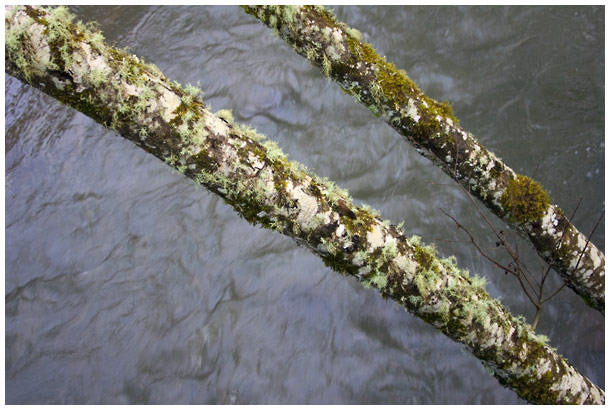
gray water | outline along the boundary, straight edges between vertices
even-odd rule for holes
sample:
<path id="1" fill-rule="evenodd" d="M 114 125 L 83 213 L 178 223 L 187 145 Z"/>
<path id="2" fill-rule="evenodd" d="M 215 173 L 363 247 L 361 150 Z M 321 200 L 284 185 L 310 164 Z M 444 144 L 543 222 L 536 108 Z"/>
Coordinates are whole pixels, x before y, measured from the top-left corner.
<path id="1" fill-rule="evenodd" d="M 303 404 L 520 404 L 525 402 L 497 382 L 472 355 L 427 324 L 349 278 L 333 273 L 316 257 L 286 237 L 249 225 L 220 200 L 114 133 L 5 74 L 6 122 L 5 213 L 6 403 Z M 84 21 L 97 20 L 108 42 L 154 62 L 168 77 L 183 84 L 199 82 L 212 109 L 231 108 L 237 121 L 247 122 L 278 142 L 288 155 L 348 189 L 357 202 L 371 205 L 396 224 L 404 219 L 406 232 L 435 243 L 441 255 L 456 255 L 460 266 L 488 278 L 487 289 L 513 312 L 532 320 L 534 311 L 515 279 L 496 269 L 474 251 L 439 208 L 443 208 L 472 229 L 483 246 L 492 247 L 494 239 L 468 199 L 451 180 L 386 125 L 353 100 L 239 7 L 79 7 L 71 8 Z M 604 208 L 604 7 L 334 7 L 340 19 L 361 30 L 365 39 L 411 76 L 430 97 L 451 101 L 461 124 L 516 171 L 536 178 L 550 193 L 555 203 L 570 214 L 583 197 L 573 222 L 584 232 L 590 232 Z M 538 331 L 592 381 L 604 388 L 604 319 L 566 288 L 545 305 Z M 539 260 L 520 242 L 524 262 L 538 271 Z M 604 221 L 591 240 L 604 250 Z M 561 282 L 553 272 L 546 290 L 551 293 Z M 498 219 L 485 213 L 501 230 Z"/>

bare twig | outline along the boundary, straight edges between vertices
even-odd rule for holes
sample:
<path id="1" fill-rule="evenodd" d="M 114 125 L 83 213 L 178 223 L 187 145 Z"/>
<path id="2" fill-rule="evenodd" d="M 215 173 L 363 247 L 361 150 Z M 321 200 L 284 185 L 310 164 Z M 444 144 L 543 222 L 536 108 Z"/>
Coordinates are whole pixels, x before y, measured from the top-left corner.
<path id="1" fill-rule="evenodd" d="M 566 286 L 566 281 L 554 292 L 548 297 L 544 298 L 544 287 L 547 278 L 552 268 L 551 264 L 541 264 L 540 281 L 534 279 L 535 275 L 531 272 L 527 265 L 522 263 L 517 238 L 515 234 L 513 247 L 508 242 L 503 230 L 498 231 L 485 215 L 468 190 L 460 182 L 459 187 L 474 206 L 478 214 L 497 238 L 496 247 L 502 246 L 512 261 L 508 264 L 504 264 L 488 254 L 484 249 L 475 239 L 471 232 L 455 218 L 441 208 L 440 210 L 455 223 L 458 230 L 463 230 L 467 235 L 470 241 L 464 241 L 472 244 L 478 252 L 482 256 L 507 274 L 509 273 L 517 278 L 522 289 L 526 296 L 535 307 L 535 315 L 531 326 L 535 330 L 539 322 L 543 304 L 553 298 Z M 603 212 L 588 237 L 575 266 L 572 271 L 576 271 L 586 250 L 592 236 L 601 221 Z M 582 195 L 568 221 L 568 228 L 564 228 L 558 247 L 560 247 L 582 202 Z M 459 181 L 457 177 L 457 146 L 453 171 L 455 179 Z M 535 168 L 534 175 L 539 168 Z"/>

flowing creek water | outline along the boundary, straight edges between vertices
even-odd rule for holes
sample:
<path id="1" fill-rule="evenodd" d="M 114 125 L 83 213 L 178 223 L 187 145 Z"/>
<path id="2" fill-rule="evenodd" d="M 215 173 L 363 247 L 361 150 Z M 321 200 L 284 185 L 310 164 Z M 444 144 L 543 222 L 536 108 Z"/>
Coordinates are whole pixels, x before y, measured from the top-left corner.
<path id="1" fill-rule="evenodd" d="M 250 225 L 219 199 L 116 134 L 5 74 L 5 242 L 5 384 L 7 404 L 65 403 L 386 404 L 517 404 L 525 402 L 490 376 L 479 361 L 438 331 L 352 279 L 331 272 L 318 258 L 286 237 Z M 493 249 L 495 240 L 467 196 L 448 177 L 385 124 L 343 92 L 260 23 L 237 7 L 106 7 L 78 6 L 71 9 L 83 21 L 97 20 L 108 41 L 156 64 L 169 79 L 200 85 L 212 109 L 232 108 L 235 119 L 252 125 L 278 143 L 289 156 L 348 190 L 358 203 L 369 204 L 394 223 L 405 220 L 405 231 L 436 245 L 441 255 L 456 255 L 459 266 L 488 278 L 487 289 L 514 313 L 532 320 L 534 311 L 516 280 L 480 257 L 439 208 L 443 208 L 471 229 L 484 247 Z M 461 124 L 516 171 L 537 179 L 568 215 L 583 197 L 573 223 L 588 234 L 604 209 L 604 7 L 333 7 L 340 19 L 360 30 L 379 52 L 405 70 L 431 98 L 450 101 Z M 566 288 L 544 306 L 538 330 L 585 375 L 604 389 L 604 316 L 586 307 L 573 292 Z M 536 271 L 541 268 L 537 258 L 520 242 L 523 261 Z M 603 220 L 591 240 L 603 251 L 605 230 Z M 563 283 L 554 272 L 547 282 L 548 293 Z M 505 229 L 496 217 L 484 214 L 501 229 Z"/>

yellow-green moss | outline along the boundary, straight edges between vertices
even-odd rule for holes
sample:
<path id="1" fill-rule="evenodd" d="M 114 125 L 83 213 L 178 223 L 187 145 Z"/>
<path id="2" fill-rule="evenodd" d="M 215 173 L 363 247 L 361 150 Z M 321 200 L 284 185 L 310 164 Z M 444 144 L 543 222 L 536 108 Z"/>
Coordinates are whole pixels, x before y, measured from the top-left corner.
<path id="1" fill-rule="evenodd" d="M 389 63 L 382 61 L 380 69 L 377 74 L 377 79 L 386 97 L 397 107 L 407 104 L 408 100 L 408 93 L 419 93 L 419 90 L 414 82 L 409 79 L 403 70 L 398 70 L 393 63 Z"/>
<path id="2" fill-rule="evenodd" d="M 435 259 L 435 255 L 426 247 L 415 245 L 415 259 L 423 270 L 428 271 L 432 268 L 433 263 Z"/>
<path id="3" fill-rule="evenodd" d="M 373 228 L 372 228 L 375 218 L 373 214 L 364 208 L 355 208 L 355 212 L 353 216 L 344 212 L 339 212 L 341 223 L 345 226 L 346 230 L 352 235 L 358 235 L 362 238 L 366 238 L 367 232 L 372 232 Z M 334 208 L 339 211 L 339 207 L 337 204 Z"/>
<path id="4" fill-rule="evenodd" d="M 509 213 L 512 220 L 521 223 L 527 223 L 539 219 L 543 217 L 548 207 L 550 202 L 548 194 L 540 185 L 527 176 L 517 175 L 518 176 L 510 181 L 507 188 L 501 198 L 501 203 L 505 210 Z"/>

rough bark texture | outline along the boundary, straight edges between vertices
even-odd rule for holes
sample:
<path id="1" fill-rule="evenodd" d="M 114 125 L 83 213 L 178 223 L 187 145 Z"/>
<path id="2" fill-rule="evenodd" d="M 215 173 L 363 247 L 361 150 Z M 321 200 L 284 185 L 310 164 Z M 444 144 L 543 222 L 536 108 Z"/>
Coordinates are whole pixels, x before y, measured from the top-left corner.
<path id="1" fill-rule="evenodd" d="M 391 298 L 453 339 L 465 345 L 505 385 L 513 389 L 523 398 L 534 403 L 604 403 L 605 393 L 576 370 L 525 323 L 515 318 L 485 291 L 483 280 L 457 268 L 454 260 L 438 258 L 433 247 L 422 245 L 417 237 L 407 239 L 399 228 L 382 219 L 371 209 L 354 205 L 348 195 L 329 181 L 319 178 L 295 162 L 288 161 L 277 145 L 246 127 L 234 124 L 228 111 L 212 114 L 197 95 L 199 90 L 190 86 L 183 88 L 164 77 L 157 68 L 134 56 L 106 45 L 101 34 L 87 29 L 84 25 L 71 23 L 72 18 L 65 8 L 46 10 L 33 7 L 6 7 L 6 68 L 9 73 L 112 128 L 150 153 L 160 158 L 220 196 L 248 221 L 285 234 L 308 247 L 337 272 L 356 276 L 366 286 L 377 288 L 383 296 Z"/>
<path id="2" fill-rule="evenodd" d="M 605 269 L 604 254 L 571 224 L 559 207 L 550 203 L 547 194 L 537 182 L 516 173 L 474 139 L 472 135 L 460 127 L 448 104 L 435 101 L 424 95 L 406 73 L 379 56 L 370 44 L 362 42 L 362 34 L 340 22 L 325 8 L 314 6 L 245 6 L 245 11 L 261 20 L 302 55 L 340 85 L 342 89 L 383 119 L 417 148 L 420 153 L 430 159 L 483 203 L 494 213 L 517 229 L 520 233 L 529 238 L 539 254 L 560 273 L 567 285 L 583 298 L 587 304 L 603 313 L 605 304 Z"/>

